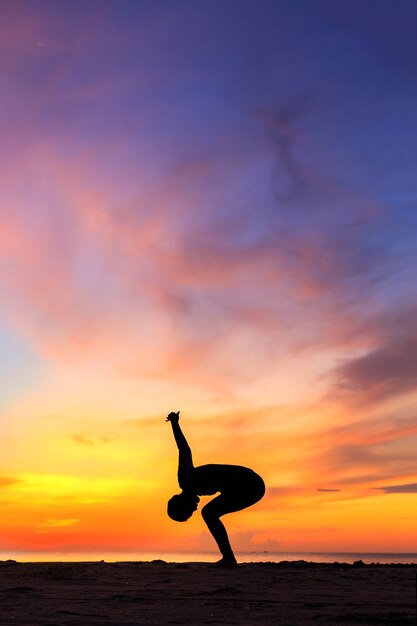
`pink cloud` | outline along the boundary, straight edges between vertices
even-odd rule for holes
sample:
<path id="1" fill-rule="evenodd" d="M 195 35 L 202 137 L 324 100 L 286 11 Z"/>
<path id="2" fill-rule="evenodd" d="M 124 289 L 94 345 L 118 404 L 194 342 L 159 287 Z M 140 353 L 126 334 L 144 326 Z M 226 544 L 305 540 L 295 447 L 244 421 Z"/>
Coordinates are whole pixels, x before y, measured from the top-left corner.
<path id="1" fill-rule="evenodd" d="M 67 136 L 42 137 L 32 128 L 30 137 L 17 138 L 6 169 L 3 173 L 5 214 L 13 214 L 4 235 L 2 272 L 10 320 L 28 336 L 48 358 L 75 362 L 79 359 L 104 359 L 123 376 L 158 375 L 185 379 L 192 373 L 193 379 L 209 385 L 227 384 L 228 380 L 251 380 L 255 361 L 259 377 L 297 351 L 305 358 L 330 345 L 364 341 L 359 331 L 364 315 L 348 304 L 344 288 L 354 269 L 348 245 L 317 228 L 309 234 L 290 225 L 274 224 L 273 212 L 282 208 L 269 205 L 260 212 L 263 231 L 254 238 L 254 217 L 244 207 L 248 200 L 241 195 L 242 178 L 249 177 L 260 160 L 273 158 L 263 139 L 230 134 L 221 153 L 189 154 L 162 172 L 154 165 L 158 155 L 150 153 L 149 164 L 143 157 L 135 168 L 127 144 L 109 145 L 106 140 L 75 150 Z M 226 201 L 234 205 L 230 215 L 221 209 Z M 343 223 L 355 235 L 357 226 Z M 19 181 L 25 180 L 24 192 Z"/>

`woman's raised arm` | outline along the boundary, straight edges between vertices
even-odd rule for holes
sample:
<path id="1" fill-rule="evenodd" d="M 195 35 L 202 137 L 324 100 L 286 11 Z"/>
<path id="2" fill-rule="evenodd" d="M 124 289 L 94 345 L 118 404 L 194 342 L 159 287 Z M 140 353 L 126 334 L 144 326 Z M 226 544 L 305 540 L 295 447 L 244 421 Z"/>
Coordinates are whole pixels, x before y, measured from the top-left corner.
<path id="1" fill-rule="evenodd" d="M 173 433 L 179 452 L 178 475 L 179 482 L 181 487 L 183 475 L 189 470 L 195 469 L 194 468 L 191 449 L 183 433 L 179 424 L 179 412 L 171 412 L 165 420 L 171 423 Z"/>

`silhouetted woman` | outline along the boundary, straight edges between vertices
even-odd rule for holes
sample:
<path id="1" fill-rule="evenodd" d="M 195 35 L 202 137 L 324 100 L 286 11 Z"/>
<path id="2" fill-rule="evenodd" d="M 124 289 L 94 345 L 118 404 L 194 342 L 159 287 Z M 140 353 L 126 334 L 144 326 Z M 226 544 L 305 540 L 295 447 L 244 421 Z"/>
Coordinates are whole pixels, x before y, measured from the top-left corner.
<path id="1" fill-rule="evenodd" d="M 176 521 L 183 522 L 189 519 L 197 508 L 201 495 L 212 495 L 219 492 L 221 493 L 202 508 L 202 516 L 215 540 L 223 557 L 217 564 L 222 567 L 236 567 L 237 563 L 231 547 L 226 530 L 219 518 L 223 515 L 244 509 L 259 501 L 265 493 L 265 486 L 262 478 L 249 468 L 235 465 L 211 464 L 194 467 L 191 450 L 179 425 L 179 412 L 171 412 L 165 420 L 170 422 L 179 452 L 178 481 L 182 492 L 169 500 L 167 511 L 170 518 Z"/>

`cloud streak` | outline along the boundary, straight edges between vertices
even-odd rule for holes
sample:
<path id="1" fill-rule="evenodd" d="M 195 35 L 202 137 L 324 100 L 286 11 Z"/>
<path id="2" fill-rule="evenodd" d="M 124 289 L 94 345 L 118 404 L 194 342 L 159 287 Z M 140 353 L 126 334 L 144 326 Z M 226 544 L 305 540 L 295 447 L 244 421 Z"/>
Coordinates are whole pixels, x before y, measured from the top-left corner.
<path id="1" fill-rule="evenodd" d="M 104 436 L 94 437 L 81 433 L 77 433 L 67 437 L 73 442 L 85 446 L 93 446 L 100 445 L 108 443 L 112 441 L 112 439 Z"/>
<path id="2" fill-rule="evenodd" d="M 374 488 L 380 490 L 387 494 L 412 494 L 417 493 L 417 483 L 411 483 L 409 484 L 396 485 Z"/>

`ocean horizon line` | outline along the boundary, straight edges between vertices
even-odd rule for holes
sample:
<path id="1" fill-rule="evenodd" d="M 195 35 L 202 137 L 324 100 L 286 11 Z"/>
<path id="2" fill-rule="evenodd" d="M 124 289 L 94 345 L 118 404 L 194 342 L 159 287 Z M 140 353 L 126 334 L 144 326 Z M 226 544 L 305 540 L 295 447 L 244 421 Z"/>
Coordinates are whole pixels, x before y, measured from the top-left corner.
<path id="1" fill-rule="evenodd" d="M 217 560 L 217 553 L 213 551 L 152 551 L 130 550 L 18 550 L 4 550 L 0 551 L 0 561 L 35 562 L 142 562 L 162 561 L 183 563 L 188 562 L 209 562 Z M 340 551 L 331 552 L 317 551 L 276 551 L 261 550 L 257 551 L 234 551 L 239 562 L 259 562 L 306 561 L 322 563 L 344 562 L 351 563 L 362 561 L 366 564 L 376 563 L 385 564 L 395 563 L 404 564 L 417 564 L 417 552 L 384 552 Z"/>

